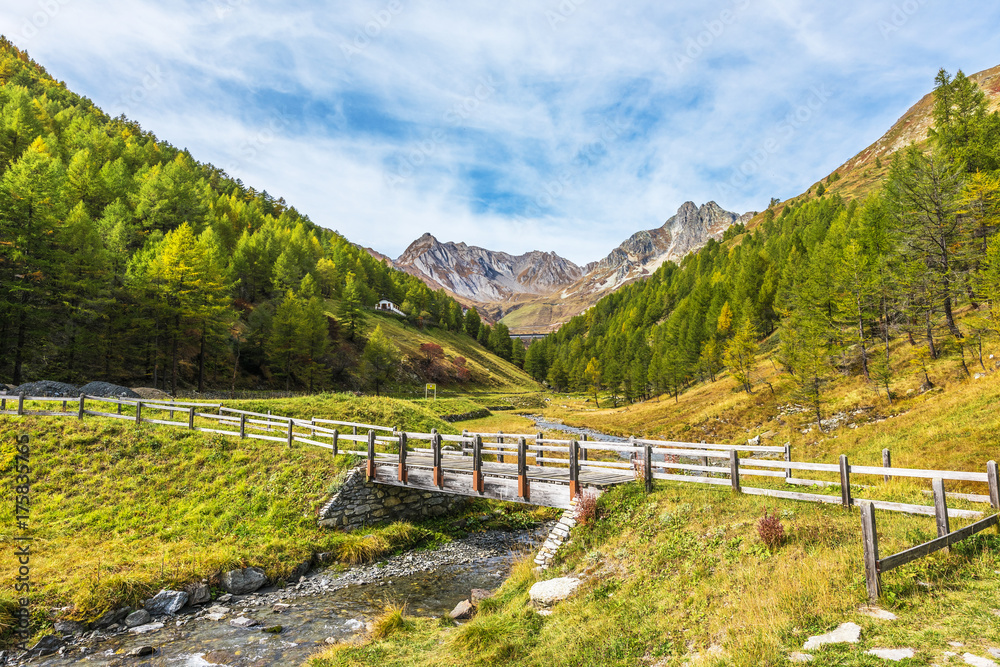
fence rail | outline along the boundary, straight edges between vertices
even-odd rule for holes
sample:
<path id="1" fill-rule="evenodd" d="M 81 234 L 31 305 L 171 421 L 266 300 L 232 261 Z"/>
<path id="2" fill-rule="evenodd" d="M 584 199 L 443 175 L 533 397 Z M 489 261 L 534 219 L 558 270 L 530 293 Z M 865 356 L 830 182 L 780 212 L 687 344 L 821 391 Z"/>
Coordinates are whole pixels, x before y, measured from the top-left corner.
<path id="1" fill-rule="evenodd" d="M 998 524 L 999 515 L 995 513 L 974 523 L 952 532 L 948 521 L 955 513 L 947 508 L 947 496 L 944 489 L 944 481 L 941 477 L 933 479 L 934 513 L 938 534 L 937 538 L 886 557 L 880 558 L 875 512 L 877 506 L 874 502 L 861 506 L 861 527 L 866 586 L 870 601 L 877 601 L 882 592 L 881 574 L 887 572 L 952 545 Z M 1000 511 L 1000 486 L 997 463 L 991 460 L 987 464 L 987 475 L 990 492 L 989 498 L 994 512 Z"/>
<path id="2" fill-rule="evenodd" d="M 625 443 L 588 439 L 553 439 L 537 434 L 477 433 L 466 431 L 461 435 L 409 432 L 392 427 L 315 418 L 305 419 L 233 409 L 222 404 L 110 398 L 82 395 L 78 397 L 0 397 L 0 414 L 24 416 L 99 417 L 181 428 L 232 437 L 315 446 L 340 454 L 351 454 L 365 458 L 369 479 L 376 479 L 378 466 L 395 465 L 397 481 L 406 485 L 411 470 L 430 471 L 434 488 L 445 489 L 447 475 L 472 475 L 471 493 L 484 494 L 486 477 L 517 480 L 517 500 L 531 501 L 531 483 L 567 484 L 571 500 L 587 485 L 601 487 L 637 480 L 650 492 L 654 480 L 732 487 L 733 492 L 792 500 L 860 507 L 868 596 L 877 598 L 881 590 L 881 574 L 946 547 L 990 527 L 999 525 L 1000 489 L 996 462 L 987 462 L 986 472 L 946 471 L 893 467 L 889 450 L 883 450 L 883 466 L 851 465 L 846 455 L 841 455 L 838 464 L 792 462 L 790 446 L 724 445 L 631 438 Z M 880 559 L 874 509 L 935 517 L 939 538 Z M 853 497 L 852 487 L 870 488 L 852 482 L 852 476 L 932 480 L 934 506 Z M 839 496 L 742 485 L 748 477 L 780 478 L 789 484 L 840 486 Z M 988 484 L 989 495 L 944 492 L 945 480 Z M 994 513 L 987 517 L 980 511 L 947 508 L 947 498 L 990 504 Z M 795 478 L 793 472 L 836 473 L 840 482 Z M 25 403 L 62 403 L 62 410 L 27 410 Z M 953 532 L 948 529 L 951 518 L 978 519 L 975 523 Z M 629 456 L 629 461 L 592 459 L 590 455 L 603 452 Z M 116 412 L 88 409 L 88 402 L 116 405 Z M 539 496 L 542 504 L 555 502 L 550 489 Z M 764 456 L 781 455 L 780 459 L 741 456 L 741 452 Z M 168 413 L 166 419 L 149 417 L 151 411 Z M 187 416 L 185 421 L 174 420 L 176 412 Z M 337 427 L 350 428 L 352 433 L 341 433 Z M 392 451 L 376 451 L 378 444 Z M 680 462 L 683 456 L 698 463 Z M 122 414 L 125 406 L 135 414 Z M 16 400 L 16 411 L 8 408 Z M 343 441 L 350 449 L 340 448 Z"/>

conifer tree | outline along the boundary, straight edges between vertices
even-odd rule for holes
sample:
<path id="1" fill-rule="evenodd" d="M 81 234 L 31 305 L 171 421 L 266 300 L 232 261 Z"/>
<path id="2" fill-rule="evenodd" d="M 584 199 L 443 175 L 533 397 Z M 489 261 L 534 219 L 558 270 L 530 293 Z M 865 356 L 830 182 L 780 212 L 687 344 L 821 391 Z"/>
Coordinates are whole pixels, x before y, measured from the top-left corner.
<path id="1" fill-rule="evenodd" d="M 363 309 L 362 301 L 359 291 L 358 283 L 353 274 L 348 274 L 347 283 L 344 289 L 337 312 L 348 332 L 348 339 L 354 343 L 358 331 L 367 319 Z"/>
<path id="2" fill-rule="evenodd" d="M 479 332 L 481 325 L 481 320 L 479 315 L 475 308 L 469 308 L 465 315 L 464 322 L 464 330 L 467 335 L 474 339 L 478 339 Z"/>
<path id="3" fill-rule="evenodd" d="M 399 350 L 383 332 L 379 324 L 369 338 L 362 354 L 362 375 L 378 396 L 388 383 L 395 379 L 401 362 L 401 355 Z"/>
<path id="4" fill-rule="evenodd" d="M 595 405 L 599 408 L 599 401 L 598 394 L 602 387 L 602 370 L 600 362 L 595 358 L 592 357 L 588 363 L 584 372 L 584 377 L 587 384 L 594 397 Z"/>
<path id="5" fill-rule="evenodd" d="M 726 346 L 723 360 L 733 376 L 741 386 L 748 394 L 752 394 L 754 381 L 753 374 L 759 347 L 757 341 L 757 330 L 750 318 L 746 316 L 738 327 L 733 337 Z"/>

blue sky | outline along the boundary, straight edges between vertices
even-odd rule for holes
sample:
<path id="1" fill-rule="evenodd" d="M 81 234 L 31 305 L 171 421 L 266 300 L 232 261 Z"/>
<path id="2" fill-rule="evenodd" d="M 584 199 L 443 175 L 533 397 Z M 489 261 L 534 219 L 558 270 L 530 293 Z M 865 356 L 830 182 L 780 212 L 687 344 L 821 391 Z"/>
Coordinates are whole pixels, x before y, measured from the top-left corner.
<path id="1" fill-rule="evenodd" d="M 0 30 L 78 92 L 114 115 L 126 113 L 157 136 L 294 205 L 316 222 L 394 257 L 422 233 L 509 252 L 554 251 L 578 263 L 599 259 L 637 230 L 658 227 L 686 200 L 715 202 L 741 213 L 800 193 L 879 137 L 930 88 L 939 67 L 971 73 L 1000 64 L 996 43 L 1000 6 L 978 2 L 843 0 L 837 4 L 787 0 L 730 0 L 605 3 L 594 0 L 480 1 L 355 0 L 338 3 L 249 0 L 6 0 L 0 10 Z"/>

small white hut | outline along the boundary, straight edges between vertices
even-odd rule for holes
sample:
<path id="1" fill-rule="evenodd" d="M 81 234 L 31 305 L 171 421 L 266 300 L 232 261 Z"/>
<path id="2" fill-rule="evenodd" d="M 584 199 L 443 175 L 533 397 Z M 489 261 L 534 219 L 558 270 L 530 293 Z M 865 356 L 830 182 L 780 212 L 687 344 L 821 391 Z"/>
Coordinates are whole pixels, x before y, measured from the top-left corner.
<path id="1" fill-rule="evenodd" d="M 405 317 L 405 314 L 392 302 L 386 299 L 382 299 L 375 305 L 375 310 L 383 312 L 390 312 L 397 315 Z"/>

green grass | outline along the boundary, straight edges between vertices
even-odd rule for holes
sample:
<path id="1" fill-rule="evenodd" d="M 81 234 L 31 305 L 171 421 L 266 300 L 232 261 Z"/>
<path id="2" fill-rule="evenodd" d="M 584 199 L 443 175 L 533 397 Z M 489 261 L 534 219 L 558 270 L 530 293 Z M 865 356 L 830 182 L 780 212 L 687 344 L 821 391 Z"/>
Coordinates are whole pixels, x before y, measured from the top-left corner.
<path id="1" fill-rule="evenodd" d="M 865 603 L 858 513 L 835 507 L 734 495 L 729 490 L 658 483 L 653 494 L 645 497 L 637 484 L 616 488 L 601 498 L 597 521 L 574 530 L 571 541 L 561 552 L 553 576 L 572 572 L 586 577 L 582 590 L 544 619 L 528 605 L 527 590 L 536 579 L 529 560 L 518 565 L 495 599 L 485 604 L 476 618 L 454 630 L 430 620 L 416 620 L 411 631 L 361 645 L 316 654 L 309 667 L 388 664 L 397 665 L 681 665 L 713 646 L 723 650 L 723 656 L 700 664 L 749 666 L 787 664 L 786 655 L 800 649 L 809 635 L 824 633 L 849 620 L 863 626 L 862 644 L 850 648 L 830 647 L 812 651 L 817 665 L 872 665 L 868 648 L 910 646 L 918 650 L 918 658 L 908 664 L 929 664 L 950 649 L 948 641 L 963 642 L 966 650 L 982 655 L 1000 640 L 1000 619 L 991 611 L 1000 607 L 1000 584 L 995 573 L 1000 564 L 1000 537 L 989 531 L 965 542 L 948 553 L 931 556 L 884 575 L 885 605 L 900 617 L 892 623 L 873 620 L 857 612 Z M 891 553 L 933 536 L 933 519 L 878 512 L 883 552 Z M 767 549 L 756 532 L 756 522 L 766 509 L 779 514 L 788 538 L 777 549 Z"/>
<path id="2" fill-rule="evenodd" d="M 364 335 L 368 337 L 378 324 L 405 357 L 418 358 L 420 345 L 427 343 L 435 343 L 442 346 L 448 361 L 460 356 L 466 358 L 472 381 L 466 386 L 451 383 L 439 383 L 438 395 L 445 391 L 454 391 L 462 394 L 469 390 L 511 392 L 538 391 L 540 387 L 529 375 L 519 368 L 491 353 L 466 335 L 434 328 L 422 330 L 396 317 L 375 315 L 368 319 Z M 400 395 L 404 395 L 408 398 L 424 398 L 423 384 L 409 388 L 399 388 Z"/>
<path id="3" fill-rule="evenodd" d="M 461 433 L 439 417 L 428 405 L 408 400 L 372 396 L 358 397 L 348 393 L 327 394 L 291 399 L 270 399 L 235 401 L 225 401 L 226 406 L 265 414 L 270 410 L 273 414 L 303 419 L 316 418 L 392 427 L 403 426 L 412 431 L 429 432 L 433 428 L 444 434 Z"/>

